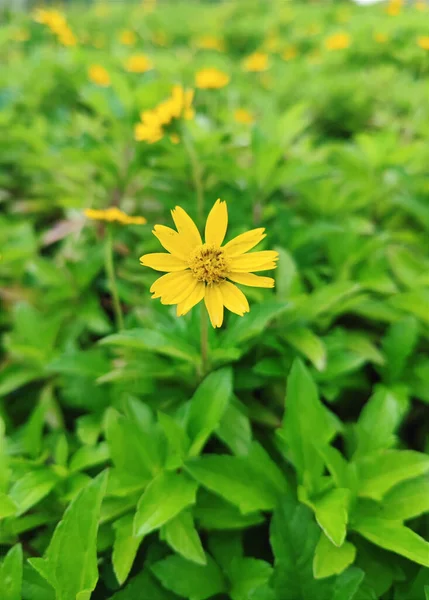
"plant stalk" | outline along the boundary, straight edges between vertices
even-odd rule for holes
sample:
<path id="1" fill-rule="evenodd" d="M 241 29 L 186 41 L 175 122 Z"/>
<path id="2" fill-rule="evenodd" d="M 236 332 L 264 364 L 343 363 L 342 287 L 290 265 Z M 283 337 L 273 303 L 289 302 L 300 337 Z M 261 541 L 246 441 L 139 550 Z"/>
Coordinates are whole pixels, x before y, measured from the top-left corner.
<path id="1" fill-rule="evenodd" d="M 124 329 L 123 315 L 118 293 L 113 260 L 113 240 L 111 226 L 107 225 L 106 231 L 105 250 L 105 266 L 108 280 L 108 284 L 112 297 L 116 325 L 118 330 Z"/>

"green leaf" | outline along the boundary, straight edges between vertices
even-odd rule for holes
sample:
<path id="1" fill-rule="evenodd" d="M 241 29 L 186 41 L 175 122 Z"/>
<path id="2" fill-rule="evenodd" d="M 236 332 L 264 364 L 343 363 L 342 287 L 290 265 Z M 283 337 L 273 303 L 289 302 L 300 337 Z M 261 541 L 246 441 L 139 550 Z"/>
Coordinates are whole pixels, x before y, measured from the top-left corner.
<path id="1" fill-rule="evenodd" d="M 394 307 L 402 310 L 407 313 L 416 317 L 426 324 L 429 324 L 429 313 L 428 309 L 429 303 L 429 290 L 425 289 L 420 289 L 413 291 L 394 295 L 389 299 L 389 303 Z"/>
<path id="2" fill-rule="evenodd" d="M 0 492 L 0 519 L 5 519 L 3 518 L 9 517 L 16 514 L 17 510 L 17 506 L 11 498 L 5 494 Z"/>
<path id="3" fill-rule="evenodd" d="M 11 500 L 15 503 L 18 508 L 17 515 L 21 515 L 39 502 L 52 491 L 59 480 L 59 476 L 47 469 L 41 469 L 29 472 L 16 482 L 11 489 L 9 496 Z"/>
<path id="4" fill-rule="evenodd" d="M 197 389 L 190 402 L 187 426 L 187 431 L 192 443 L 189 453 L 191 457 L 198 455 L 211 434 L 219 425 L 221 419 L 229 403 L 232 392 L 232 370 L 229 368 L 223 368 L 208 375 Z"/>
<path id="5" fill-rule="evenodd" d="M 332 597 L 328 600 L 353 600 L 355 597 L 365 576 L 365 572 L 359 568 L 352 567 L 343 572 L 336 580 L 333 590 Z"/>
<path id="6" fill-rule="evenodd" d="M 253 338 L 261 334 L 271 321 L 280 316 L 289 310 L 289 304 L 282 302 L 269 301 L 252 307 L 251 312 L 247 315 L 245 320 L 238 318 L 235 321 L 225 332 L 221 340 L 222 345 L 234 347 L 244 342 L 250 341 Z"/>
<path id="7" fill-rule="evenodd" d="M 382 342 L 383 350 L 387 360 L 382 372 L 385 379 L 390 383 L 400 379 L 408 359 L 414 350 L 418 339 L 418 323 L 415 317 L 410 316 L 402 319 L 391 325 Z"/>
<path id="8" fill-rule="evenodd" d="M 21 545 L 17 544 L 9 550 L 1 564 L 0 571 L 0 596 L 1 600 L 21 600 L 23 568 L 23 554 Z"/>
<path id="9" fill-rule="evenodd" d="M 118 582 L 121 586 L 127 578 L 132 567 L 136 555 L 144 536 L 133 536 L 133 515 L 126 515 L 114 523 L 115 537 L 113 546 L 112 559 L 113 569 Z"/>
<path id="10" fill-rule="evenodd" d="M 254 512 L 260 510 L 270 510 L 274 508 L 277 502 L 278 492 L 274 487 L 251 463 L 247 457 L 236 457 L 224 455 L 206 455 L 186 462 L 185 467 L 192 477 L 209 490 L 221 496 L 226 500 L 238 506 L 243 514 Z"/>
<path id="11" fill-rule="evenodd" d="M 285 405 L 285 414 L 281 434 L 282 439 L 286 442 L 288 452 L 302 482 L 311 490 L 316 487 L 323 470 L 323 462 L 316 448 L 325 446 L 332 438 L 335 433 L 328 411 L 319 399 L 317 389 L 307 369 L 300 360 L 295 360 L 288 378 Z"/>
<path id="12" fill-rule="evenodd" d="M 383 518 L 403 521 L 420 516 L 422 514 L 429 512 L 429 476 L 425 475 L 418 478 L 403 482 L 392 488 L 383 498 L 382 513 Z"/>
<path id="13" fill-rule="evenodd" d="M 177 600 L 177 596 L 172 594 L 160 586 L 157 580 L 152 575 L 148 569 L 144 569 L 135 577 L 121 590 L 111 596 L 109 600 Z"/>
<path id="14" fill-rule="evenodd" d="M 206 556 L 207 564 L 203 566 L 190 562 L 179 556 L 174 555 L 167 558 L 154 564 L 151 568 L 155 575 L 160 580 L 164 587 L 185 598 L 192 600 L 205 600 L 215 595 L 226 591 L 226 585 L 221 571 L 212 558 L 208 555 Z"/>
<path id="15" fill-rule="evenodd" d="M 396 438 L 394 434 L 399 426 L 404 415 L 405 409 L 403 399 L 398 393 L 382 386 L 377 386 L 376 390 L 364 407 L 361 413 L 356 427 L 357 447 L 355 454 L 355 458 L 364 456 L 372 453 L 378 450 L 387 449 L 394 445 Z"/>
<path id="16" fill-rule="evenodd" d="M 336 547 L 342 546 L 346 536 L 348 519 L 348 514 L 350 499 L 350 490 L 342 488 L 336 488 L 328 491 L 322 495 L 315 498 L 307 499 L 303 490 L 301 490 L 300 499 L 313 509 L 318 523 L 325 534 Z"/>
<path id="17" fill-rule="evenodd" d="M 113 345 L 124 348 L 129 348 L 139 350 L 147 350 L 189 362 L 193 364 L 199 364 L 200 358 L 199 354 L 194 348 L 182 340 L 178 335 L 170 334 L 160 331 L 149 329 L 138 328 L 129 330 L 103 338 L 100 343 L 106 345 Z"/>
<path id="18" fill-rule="evenodd" d="M 166 413 L 158 412 L 158 421 L 163 431 L 167 441 L 165 465 L 165 469 L 176 469 L 182 466 L 184 460 L 188 453 L 188 450 L 190 446 L 190 440 L 182 426 L 172 417 Z"/>
<path id="19" fill-rule="evenodd" d="M 95 588 L 98 579 L 97 556 L 97 533 L 101 504 L 107 485 L 107 472 L 104 472 L 87 485 L 75 498 L 66 510 L 62 519 L 56 528 L 52 537 L 44 558 L 35 558 L 29 559 L 30 564 L 52 585 L 56 592 L 56 600 L 89 600 L 91 593 Z"/>
<path id="20" fill-rule="evenodd" d="M 242 529 L 256 525 L 264 521 L 263 515 L 257 512 L 243 515 L 236 506 L 209 492 L 201 488 L 198 493 L 197 504 L 193 512 L 201 528 L 208 530 L 231 530 Z"/>
<path id="21" fill-rule="evenodd" d="M 400 522 L 374 517 L 359 517 L 353 524 L 353 529 L 359 533 L 365 538 L 380 547 L 398 554 L 426 567 L 429 567 L 429 542 L 425 540 L 410 529 L 406 527 Z"/>
<path id="22" fill-rule="evenodd" d="M 164 525 L 161 532 L 161 535 L 174 551 L 181 555 L 186 559 L 202 565 L 206 564 L 206 557 L 197 531 L 195 528 L 191 513 L 185 509 L 174 518 Z"/>
<path id="23" fill-rule="evenodd" d="M 71 472 L 77 472 L 105 463 L 109 458 L 109 449 L 107 443 L 102 442 L 96 446 L 81 446 L 71 458 L 69 467 Z"/>
<path id="24" fill-rule="evenodd" d="M 322 340 L 309 329 L 301 326 L 296 326 L 286 329 L 284 336 L 285 340 L 312 362 L 315 367 L 320 371 L 324 370 L 326 366 L 327 355 L 326 348 Z"/>
<path id="25" fill-rule="evenodd" d="M 313 564 L 313 572 L 316 579 L 329 577 L 340 574 L 349 566 L 353 563 L 356 555 L 356 549 L 354 545 L 346 541 L 341 547 L 336 546 L 322 533 L 316 548 Z"/>
<path id="26" fill-rule="evenodd" d="M 224 442 L 235 455 L 240 456 L 244 456 L 248 454 L 252 440 L 252 433 L 249 419 L 244 412 L 244 408 L 242 404 L 237 401 L 230 403 L 227 407 L 216 430 L 217 437 Z"/>
<path id="27" fill-rule="evenodd" d="M 386 493 L 393 487 L 399 483 L 419 476 L 429 471 L 429 456 L 421 453 L 410 450 L 387 450 L 365 458 L 357 462 L 358 474 L 360 483 L 359 490 L 359 495 L 377 500 L 381 500 Z"/>
<path id="28" fill-rule="evenodd" d="M 268 583 L 273 570 L 270 564 L 262 560 L 251 558 L 235 558 L 232 562 L 228 570 L 228 577 L 230 581 L 230 589 L 229 593 L 232 600 L 247 600 L 254 591 Z"/>
<path id="29" fill-rule="evenodd" d="M 157 529 L 175 517 L 185 508 L 195 503 L 196 499 L 197 484 L 189 478 L 183 473 L 166 472 L 158 475 L 148 486 L 138 502 L 137 509 L 134 520 L 134 534 L 138 536 L 143 536 Z"/>

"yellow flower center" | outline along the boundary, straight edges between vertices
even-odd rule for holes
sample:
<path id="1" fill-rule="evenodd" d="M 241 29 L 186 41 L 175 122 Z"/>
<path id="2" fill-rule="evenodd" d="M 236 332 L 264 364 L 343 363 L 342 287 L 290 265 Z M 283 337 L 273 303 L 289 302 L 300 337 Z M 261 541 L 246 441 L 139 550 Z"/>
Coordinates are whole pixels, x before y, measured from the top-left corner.
<path id="1" fill-rule="evenodd" d="M 189 261 L 189 266 L 195 278 L 207 284 L 216 284 L 222 282 L 226 277 L 229 270 L 229 265 L 225 251 L 221 248 L 213 244 L 204 244 L 194 250 Z"/>

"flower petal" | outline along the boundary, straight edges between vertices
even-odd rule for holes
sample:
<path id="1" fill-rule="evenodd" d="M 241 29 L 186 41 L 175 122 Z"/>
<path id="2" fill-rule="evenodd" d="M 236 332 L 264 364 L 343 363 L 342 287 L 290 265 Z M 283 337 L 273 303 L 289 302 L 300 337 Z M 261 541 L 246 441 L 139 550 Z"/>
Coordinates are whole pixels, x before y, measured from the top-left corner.
<path id="1" fill-rule="evenodd" d="M 140 262 L 143 266 L 147 266 L 155 270 L 163 272 L 168 272 L 181 271 L 189 268 L 186 262 L 170 254 L 164 253 L 151 253 L 140 257 Z"/>
<path id="2" fill-rule="evenodd" d="M 249 312 L 250 308 L 246 297 L 241 290 L 240 290 L 233 284 L 226 281 L 219 285 L 224 306 L 229 310 L 234 313 L 243 316 L 245 312 Z"/>
<path id="3" fill-rule="evenodd" d="M 223 299 L 218 285 L 207 285 L 204 298 L 205 303 L 210 319 L 211 323 L 214 328 L 221 327 L 223 320 Z"/>
<path id="4" fill-rule="evenodd" d="M 244 233 L 239 235 L 234 238 L 224 246 L 224 250 L 227 251 L 228 255 L 232 257 L 240 255 L 246 252 L 251 249 L 259 243 L 266 235 L 264 232 L 266 228 L 259 228 Z"/>
<path id="5" fill-rule="evenodd" d="M 164 248 L 173 255 L 178 258 L 186 261 L 192 250 L 191 244 L 189 244 L 188 239 L 171 228 L 163 225 L 155 225 L 152 233 L 156 236 Z"/>
<path id="6" fill-rule="evenodd" d="M 196 286 L 192 292 L 184 301 L 180 302 L 177 306 L 177 316 L 183 316 L 204 298 L 206 287 L 203 282 L 197 282 Z"/>
<path id="7" fill-rule="evenodd" d="M 161 296 L 161 303 L 165 305 L 180 304 L 178 303 L 182 302 L 187 299 L 194 290 L 198 282 L 198 281 L 189 270 L 182 273 L 183 277 L 169 289 L 166 293 Z"/>
<path id="8" fill-rule="evenodd" d="M 188 271 L 182 271 L 178 272 L 174 272 L 168 273 L 158 278 L 151 286 L 150 291 L 153 294 L 152 299 L 159 298 L 167 294 L 178 285 Z"/>
<path id="9" fill-rule="evenodd" d="M 178 206 L 171 211 L 173 219 L 179 234 L 183 235 L 192 249 L 198 245 L 202 245 L 202 241 L 201 236 L 196 225 L 189 215 L 180 207 Z"/>
<path id="10" fill-rule="evenodd" d="M 254 287 L 269 288 L 274 287 L 275 282 L 273 278 L 269 277 L 265 277 L 256 275 L 252 273 L 238 272 L 228 272 L 228 278 L 233 281 L 240 284 Z"/>
<path id="11" fill-rule="evenodd" d="M 231 259 L 231 271 L 242 272 L 247 272 L 263 270 L 274 268 L 276 267 L 275 261 L 279 260 L 277 251 L 261 251 L 259 252 L 255 252 L 248 254 L 243 254 Z"/>
<path id="12" fill-rule="evenodd" d="M 225 201 L 218 199 L 215 203 L 208 216 L 205 228 L 205 242 L 208 244 L 214 244 L 218 246 L 221 246 L 225 236 L 227 228 L 228 220 L 227 206 Z"/>

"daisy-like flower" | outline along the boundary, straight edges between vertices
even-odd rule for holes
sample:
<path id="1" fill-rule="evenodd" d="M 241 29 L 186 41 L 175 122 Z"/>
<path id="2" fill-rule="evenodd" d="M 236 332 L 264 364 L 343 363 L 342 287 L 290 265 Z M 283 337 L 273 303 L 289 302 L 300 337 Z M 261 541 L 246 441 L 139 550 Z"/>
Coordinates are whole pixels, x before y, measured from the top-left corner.
<path id="1" fill-rule="evenodd" d="M 146 223 L 148 221 L 142 216 L 131 216 L 122 211 L 116 207 L 110 207 L 106 209 L 85 209 L 84 213 L 86 217 L 92 220 L 96 220 L 110 222 L 117 222 L 124 225 L 134 224 L 141 225 Z"/>
<path id="2" fill-rule="evenodd" d="M 387 34 L 382 32 L 376 32 L 373 34 L 373 38 L 377 43 L 382 44 L 387 43 L 389 38 Z"/>
<path id="3" fill-rule="evenodd" d="M 292 60 L 297 57 L 298 52 L 296 47 L 294 46 L 290 46 L 286 48 L 285 48 L 281 56 L 282 56 L 283 60 L 288 61 Z"/>
<path id="4" fill-rule="evenodd" d="M 237 123 L 244 124 L 253 124 L 255 120 L 255 119 L 252 113 L 246 109 L 242 108 L 239 108 L 234 111 L 234 119 Z"/>
<path id="5" fill-rule="evenodd" d="M 267 70 L 269 66 L 269 59 L 268 54 L 261 52 L 255 52 L 250 55 L 244 59 L 243 64 L 243 70 L 249 72 L 259 72 Z"/>
<path id="6" fill-rule="evenodd" d="M 124 30 L 120 32 L 119 39 L 122 45 L 134 46 L 137 40 L 137 36 L 135 32 L 131 30 Z"/>
<path id="7" fill-rule="evenodd" d="M 244 294 L 234 283 L 255 287 L 271 288 L 275 285 L 273 278 L 256 275 L 255 272 L 275 269 L 279 254 L 274 251 L 247 252 L 253 248 L 265 237 L 264 228 L 255 229 L 239 235 L 222 247 L 227 228 L 228 217 L 226 202 L 217 200 L 210 212 L 206 222 L 204 243 L 195 222 L 181 207 L 177 207 L 171 212 L 177 231 L 163 225 L 155 225 L 153 233 L 169 253 L 156 253 L 144 255 L 140 259 L 141 264 L 166 274 L 156 280 L 150 289 L 153 299 L 160 298 L 162 305 L 177 305 L 177 316 L 184 315 L 203 299 L 213 327 L 219 327 L 223 324 L 224 307 L 241 316 L 250 311 L 248 302 Z"/>
<path id="8" fill-rule="evenodd" d="M 417 41 L 419 47 L 425 50 L 429 50 L 429 36 L 421 36 L 423 37 L 419 37 Z"/>
<path id="9" fill-rule="evenodd" d="M 225 87 L 229 83 L 230 79 L 229 75 L 222 71 L 218 69 L 213 67 L 208 67 L 210 68 L 205 68 L 197 72 L 195 77 L 196 87 L 200 89 L 219 89 Z"/>
<path id="10" fill-rule="evenodd" d="M 130 72 L 135 73 L 144 73 L 152 69 L 153 67 L 152 61 L 144 54 L 138 54 L 131 56 L 126 60 L 125 65 L 125 69 Z"/>
<path id="11" fill-rule="evenodd" d="M 223 40 L 217 36 L 211 35 L 205 35 L 198 37 L 195 41 L 195 45 L 199 48 L 203 49 L 216 50 L 221 52 L 225 50 L 225 46 Z"/>
<path id="12" fill-rule="evenodd" d="M 89 69 L 88 74 L 90 80 L 97 85 L 104 87 L 109 87 L 111 82 L 110 76 L 107 70 L 103 66 L 99 65 L 91 65 Z"/>
<path id="13" fill-rule="evenodd" d="M 330 36 L 325 40 L 325 45 L 328 50 L 339 50 L 349 48 L 351 41 L 350 35 L 346 33 L 338 33 Z"/>

